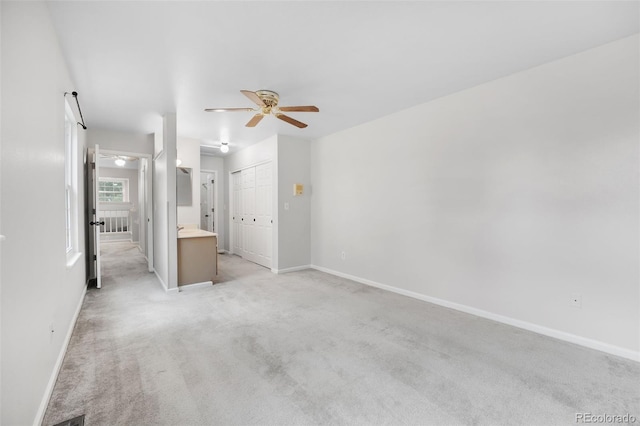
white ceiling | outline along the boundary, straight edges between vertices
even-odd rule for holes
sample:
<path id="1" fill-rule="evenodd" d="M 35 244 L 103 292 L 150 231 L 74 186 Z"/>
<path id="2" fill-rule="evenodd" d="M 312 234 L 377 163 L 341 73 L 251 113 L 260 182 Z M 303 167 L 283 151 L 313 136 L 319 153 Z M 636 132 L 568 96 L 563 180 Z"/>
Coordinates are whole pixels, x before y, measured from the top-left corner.
<path id="1" fill-rule="evenodd" d="M 227 135 L 233 152 L 277 133 L 317 138 L 433 99 L 637 33 L 639 29 L 639 6 L 638 2 L 462 1 L 367 2 L 359 1 L 286 1 L 282 2 L 210 1 L 191 2 L 129 1 L 55 1 L 48 4 L 73 78 L 83 111 L 88 126 L 152 133 L 161 113 L 177 111 L 178 135 L 213 142 Z M 310 126 L 301 130 L 271 117 L 266 118 L 255 128 L 243 127 L 253 113 L 205 113 L 204 107 L 250 107 L 254 105 L 239 92 L 243 90 L 272 89 L 280 94 L 280 105 L 317 105 L 320 113 L 289 113 Z"/>

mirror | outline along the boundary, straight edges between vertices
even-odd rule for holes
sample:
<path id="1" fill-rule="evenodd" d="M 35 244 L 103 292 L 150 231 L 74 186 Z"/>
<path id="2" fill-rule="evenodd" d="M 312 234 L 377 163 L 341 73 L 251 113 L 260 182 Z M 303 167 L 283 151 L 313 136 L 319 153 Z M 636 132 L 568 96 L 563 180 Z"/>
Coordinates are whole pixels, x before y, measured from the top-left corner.
<path id="1" fill-rule="evenodd" d="M 192 168 L 177 167 L 176 172 L 177 206 L 192 206 Z"/>

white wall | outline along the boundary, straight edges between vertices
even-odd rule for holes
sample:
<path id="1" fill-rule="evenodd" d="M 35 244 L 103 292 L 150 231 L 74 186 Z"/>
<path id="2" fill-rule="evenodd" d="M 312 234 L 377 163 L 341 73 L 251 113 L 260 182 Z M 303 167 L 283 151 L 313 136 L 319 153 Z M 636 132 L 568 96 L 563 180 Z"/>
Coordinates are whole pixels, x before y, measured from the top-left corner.
<path id="1" fill-rule="evenodd" d="M 65 197 L 64 92 L 75 90 L 62 56 L 46 5 L 41 2 L 1 2 L 2 14 L 1 32 L 2 70 L 1 74 L 2 148 L 1 156 L 2 232 L 8 238 L 3 243 L 1 258 L 1 338 L 2 342 L 1 367 L 2 425 L 39 424 L 62 357 L 64 348 L 85 289 L 85 261 L 83 255 L 73 264 L 68 266 L 65 250 Z M 84 250 L 84 191 L 82 162 L 85 145 L 85 132 L 78 127 L 79 144 L 76 167 L 79 185 L 77 197 L 79 228 L 78 242 L 80 250 Z M 91 125 L 90 114 L 86 124 Z"/>
<path id="2" fill-rule="evenodd" d="M 200 193 L 199 189 L 200 169 L 200 141 L 195 139 L 179 137 L 177 141 L 177 156 L 182 162 L 180 167 L 188 168 L 192 168 L 192 205 L 188 206 L 177 206 L 177 218 L 178 224 L 200 224 Z"/>
<path id="3" fill-rule="evenodd" d="M 282 270 L 309 265 L 311 260 L 310 251 L 310 219 L 311 197 L 310 174 L 310 141 L 302 139 L 278 134 L 277 148 L 278 156 L 278 202 L 277 206 L 278 216 L 278 260 L 277 269 Z M 293 186 L 297 183 L 304 184 L 304 193 L 300 196 L 293 196 Z M 285 203 L 289 205 L 289 210 L 285 209 Z"/>
<path id="4" fill-rule="evenodd" d="M 139 186 L 138 183 L 138 169 L 100 167 L 100 178 L 125 178 L 129 180 L 128 190 L 129 192 L 129 202 L 133 204 L 131 214 L 131 222 L 132 242 L 139 242 L 140 225 L 140 213 L 139 215 L 140 203 L 138 193 Z"/>
<path id="5" fill-rule="evenodd" d="M 168 249 L 168 213 L 167 208 L 168 204 L 167 195 L 167 167 L 166 152 L 163 151 L 153 162 L 153 191 L 154 243 L 154 269 L 159 278 L 162 282 L 166 289 L 168 289 L 169 276 Z"/>
<path id="6" fill-rule="evenodd" d="M 2 341 L 1 337 L 2 323 L 2 303 L 0 303 L 0 384 L 2 384 Z M 0 241 L 0 297 L 2 293 L 2 241 Z M 2 54 L 0 54 L 0 99 L 2 99 Z M 2 386 L 0 385 L 0 424 L 2 421 Z M 2 202 L 1 204 L 2 192 L 0 191 L 0 232 L 2 232 L 1 226 L 2 224 L 1 214 L 2 210 Z M 2 162 L 0 159 L 0 188 L 1 190 L 2 182 Z M 2 120 L 2 115 L 0 112 L 0 136 L 2 135 L 2 128 L 1 124 Z M 0 23 L 2 20 L 2 8 L 0 4 Z M 0 137 L 0 153 L 2 152 L 2 137 Z M 2 44 L 2 31 L 0 31 L 0 47 Z M 0 109 L 1 111 L 1 104 Z"/>
<path id="7" fill-rule="evenodd" d="M 145 177 L 145 169 L 147 164 L 146 159 L 140 159 L 138 162 L 138 167 L 136 171 L 137 181 L 137 198 L 139 213 L 138 217 L 139 223 L 139 229 L 138 246 L 141 252 L 148 258 L 147 243 L 146 239 L 147 235 L 147 218 L 145 192 L 146 188 Z"/>
<path id="8" fill-rule="evenodd" d="M 163 116 L 162 127 L 155 135 L 154 144 L 155 148 L 162 147 L 160 153 L 153 160 L 153 202 L 154 232 L 154 269 L 166 289 L 177 289 L 177 235 L 176 190 L 176 169 L 175 165 L 177 152 L 176 119 L 176 113 L 168 113 Z"/>
<path id="9" fill-rule="evenodd" d="M 90 147 L 97 144 L 99 145 L 101 151 L 107 150 L 125 153 L 134 153 L 154 155 L 154 136 L 151 134 L 143 134 L 128 132 L 117 131 L 108 129 L 102 129 L 88 128 L 88 143 Z"/>
<path id="10" fill-rule="evenodd" d="M 217 172 L 217 184 L 215 197 L 217 206 L 218 220 L 216 224 L 216 233 L 218 234 L 219 250 L 229 250 L 228 246 L 224 245 L 227 239 L 227 222 L 225 219 L 225 214 L 228 209 L 225 199 L 225 189 L 228 185 L 227 180 L 227 175 L 224 171 L 224 159 L 221 157 L 216 157 L 208 155 L 200 155 L 200 161 L 201 171 L 213 171 Z"/>
<path id="11" fill-rule="evenodd" d="M 633 36 L 409 109 L 312 142 L 312 262 L 320 267 L 560 332 L 637 359 L 640 335 L 638 249 L 639 221 L 638 36 Z M 568 306 L 574 292 L 582 296 L 582 309 Z M 339 257 L 345 250 L 346 261 Z"/>

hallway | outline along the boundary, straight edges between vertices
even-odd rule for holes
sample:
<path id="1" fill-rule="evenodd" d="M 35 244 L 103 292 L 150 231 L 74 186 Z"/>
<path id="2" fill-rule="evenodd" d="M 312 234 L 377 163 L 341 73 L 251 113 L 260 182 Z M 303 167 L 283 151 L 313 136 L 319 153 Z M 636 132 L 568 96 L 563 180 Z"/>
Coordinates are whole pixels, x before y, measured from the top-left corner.
<path id="1" fill-rule="evenodd" d="M 147 261 L 132 242 L 108 242 L 101 244 L 102 274 L 102 289 L 90 287 L 87 291 L 67 352 L 43 421 L 43 425 L 51 425 L 84 414 L 86 425 L 163 424 L 203 425 L 182 373 L 186 353 L 197 349 L 198 335 L 208 331 L 201 325 L 215 315 L 214 304 L 225 297 L 211 292 L 212 287 L 188 289 L 178 293 L 166 293 L 155 274 L 148 272 Z M 239 281 L 260 277 L 267 280 L 274 276 L 269 270 L 235 256 L 221 255 L 216 290 L 221 290 L 222 282 Z"/>

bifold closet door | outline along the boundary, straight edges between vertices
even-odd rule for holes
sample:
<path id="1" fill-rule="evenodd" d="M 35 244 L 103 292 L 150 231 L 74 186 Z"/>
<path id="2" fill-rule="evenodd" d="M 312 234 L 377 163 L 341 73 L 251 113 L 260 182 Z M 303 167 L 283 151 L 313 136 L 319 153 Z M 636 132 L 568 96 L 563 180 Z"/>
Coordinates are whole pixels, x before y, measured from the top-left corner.
<path id="1" fill-rule="evenodd" d="M 255 262 L 267 267 L 271 267 L 272 249 L 272 169 L 271 162 L 255 167 L 255 209 L 254 250 Z"/>
<path id="2" fill-rule="evenodd" d="M 241 172 L 232 173 L 233 195 L 232 215 L 233 237 L 233 245 L 232 249 L 234 254 L 242 255 L 242 229 L 241 225 L 242 207 L 242 177 Z"/>
<path id="3" fill-rule="evenodd" d="M 256 262 L 255 251 L 255 184 L 255 168 L 253 167 L 241 171 L 242 181 L 242 204 L 241 208 L 242 213 L 241 218 L 242 252 L 242 256 L 248 260 Z"/>
<path id="4" fill-rule="evenodd" d="M 261 165 L 245 169 L 232 175 L 233 189 L 233 252 L 248 260 L 270 268 L 272 261 L 272 242 L 273 222 L 272 183 L 273 175 L 271 163 L 266 163 Z"/>

